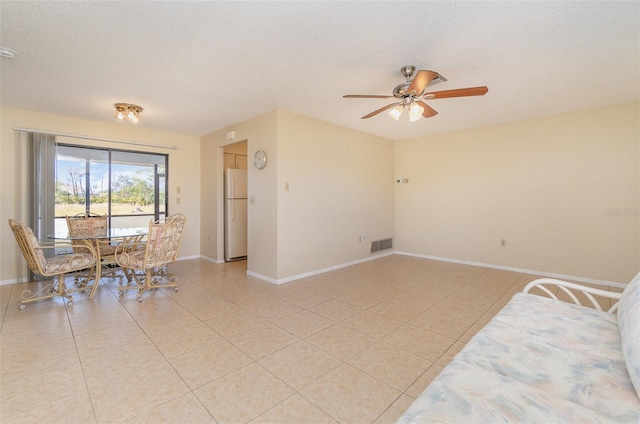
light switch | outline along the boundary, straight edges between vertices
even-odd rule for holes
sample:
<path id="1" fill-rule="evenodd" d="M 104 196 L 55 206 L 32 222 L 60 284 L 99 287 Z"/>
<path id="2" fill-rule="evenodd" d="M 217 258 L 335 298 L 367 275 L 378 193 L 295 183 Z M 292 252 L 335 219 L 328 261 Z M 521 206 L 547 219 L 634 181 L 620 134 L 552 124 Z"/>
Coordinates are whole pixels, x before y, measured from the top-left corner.
<path id="1" fill-rule="evenodd" d="M 176 187 L 176 193 L 179 194 L 181 193 L 181 189 L 178 185 L 178 187 Z"/>
<path id="2" fill-rule="evenodd" d="M 289 191 L 289 182 L 285 182 L 285 191 Z"/>
<path id="3" fill-rule="evenodd" d="M 255 198 L 256 197 L 252 196 L 250 198 L 250 204 L 255 204 Z"/>

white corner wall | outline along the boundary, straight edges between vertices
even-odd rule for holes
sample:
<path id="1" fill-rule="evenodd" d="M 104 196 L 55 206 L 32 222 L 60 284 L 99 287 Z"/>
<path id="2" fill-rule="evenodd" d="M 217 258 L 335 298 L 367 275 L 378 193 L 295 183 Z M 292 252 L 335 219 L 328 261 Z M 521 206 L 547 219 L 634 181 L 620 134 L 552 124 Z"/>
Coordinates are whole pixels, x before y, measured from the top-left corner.
<path id="1" fill-rule="evenodd" d="M 396 186 L 395 220 L 396 250 L 417 254 L 626 283 L 640 270 L 640 158 L 639 103 L 632 103 L 538 119 L 396 142 L 395 157 L 396 177 L 409 178 L 409 183 Z M 501 247 L 500 240 L 506 239 L 507 247 Z"/>

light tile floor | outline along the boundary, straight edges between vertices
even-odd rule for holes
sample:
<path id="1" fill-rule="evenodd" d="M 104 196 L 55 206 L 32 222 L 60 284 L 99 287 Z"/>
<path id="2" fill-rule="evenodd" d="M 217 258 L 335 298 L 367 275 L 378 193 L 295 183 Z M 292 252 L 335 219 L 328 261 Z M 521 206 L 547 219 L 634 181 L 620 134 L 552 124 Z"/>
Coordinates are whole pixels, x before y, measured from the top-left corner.
<path id="1" fill-rule="evenodd" d="M 178 261 L 171 268 L 179 277 L 179 291 L 157 290 L 144 294 L 144 302 L 138 303 L 134 291 L 117 296 L 117 279 L 104 279 L 93 301 L 84 294 L 75 294 L 74 305 L 66 308 L 60 299 L 32 304 L 21 312 L 18 308 L 21 291 L 36 286 L 35 282 L 0 287 L 0 422 L 8 423 L 393 423 L 466 342 L 535 276 L 397 255 L 391 255 L 361 264 L 277 286 L 246 276 L 246 262 L 215 264 L 201 260 Z"/>

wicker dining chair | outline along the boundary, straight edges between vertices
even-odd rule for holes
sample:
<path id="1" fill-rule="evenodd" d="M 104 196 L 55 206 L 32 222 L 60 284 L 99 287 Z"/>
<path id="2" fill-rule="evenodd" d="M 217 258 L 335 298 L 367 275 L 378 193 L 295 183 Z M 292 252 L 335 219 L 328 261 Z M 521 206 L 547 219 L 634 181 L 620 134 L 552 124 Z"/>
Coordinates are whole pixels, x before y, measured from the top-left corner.
<path id="1" fill-rule="evenodd" d="M 98 255 L 97 261 L 101 263 L 101 268 L 100 278 L 104 276 L 115 277 L 118 271 L 114 256 L 116 247 L 107 237 L 108 231 L 108 219 L 107 215 L 101 215 L 93 213 L 81 213 L 73 216 L 66 216 L 66 220 L 69 234 L 72 237 L 71 242 L 74 246 L 81 246 L 85 244 L 85 240 L 76 238 L 85 238 L 91 241 Z M 76 283 L 81 283 L 91 277 L 85 273 L 75 273 L 75 279 Z M 98 281 L 91 293 L 92 299 L 98 287 L 99 281 Z"/>
<path id="2" fill-rule="evenodd" d="M 177 279 L 175 275 L 165 273 L 164 268 L 176 260 L 186 223 L 186 217 L 182 214 L 176 214 L 149 224 L 149 229 L 145 240 L 135 238 L 124 242 L 117 247 L 115 257 L 117 264 L 124 270 L 127 277 L 127 284 L 118 287 L 118 291 L 121 296 L 125 290 L 138 290 L 137 300 L 142 302 L 142 294 L 147 290 L 159 288 L 173 288 L 178 291 Z"/>
<path id="3" fill-rule="evenodd" d="M 108 230 L 108 219 L 107 215 L 102 215 L 91 213 L 83 213 L 72 216 L 66 216 L 66 220 L 70 237 L 105 237 L 101 239 L 96 238 L 96 246 L 99 247 L 100 258 L 104 259 L 115 254 L 116 246 L 112 245 L 110 241 L 106 238 Z M 73 246 L 80 246 L 84 244 L 82 240 L 72 240 Z"/>
<path id="4" fill-rule="evenodd" d="M 32 272 L 47 277 L 55 277 L 51 283 L 32 295 L 30 290 L 22 291 L 20 309 L 24 309 L 28 303 L 59 296 L 68 299 L 67 306 L 71 306 L 73 302 L 72 293 L 86 290 L 92 287 L 87 285 L 78 285 L 74 288 L 68 288 L 65 281 L 65 276 L 73 272 L 86 269 L 92 269 L 96 261 L 97 254 L 94 248 L 88 243 L 74 246 L 67 242 L 39 242 L 31 228 L 10 218 L 9 224 L 13 232 L 22 254 Z M 71 253 L 65 252 L 46 259 L 44 251 L 48 249 L 60 249 L 62 248 L 72 248 Z"/>

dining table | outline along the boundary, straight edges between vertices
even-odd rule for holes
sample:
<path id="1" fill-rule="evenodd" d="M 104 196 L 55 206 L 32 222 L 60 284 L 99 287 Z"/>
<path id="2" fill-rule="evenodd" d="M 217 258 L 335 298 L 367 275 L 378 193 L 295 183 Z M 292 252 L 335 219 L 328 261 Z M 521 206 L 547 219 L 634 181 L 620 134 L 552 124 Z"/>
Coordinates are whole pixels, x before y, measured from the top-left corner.
<path id="1" fill-rule="evenodd" d="M 102 231 L 99 233 L 84 234 L 80 236 L 73 236 L 68 232 L 58 232 L 47 235 L 48 239 L 58 240 L 79 241 L 77 240 L 88 241 L 94 248 L 97 255 L 95 266 L 95 272 L 94 283 L 90 293 L 89 299 L 93 299 L 100 281 L 102 273 L 102 267 L 103 259 L 100 254 L 100 241 L 109 240 L 110 244 L 117 242 L 127 244 L 133 239 L 140 239 L 148 234 L 148 227 L 129 227 L 127 228 L 108 228 L 106 232 Z M 115 263 L 115 261 L 110 263 Z"/>

